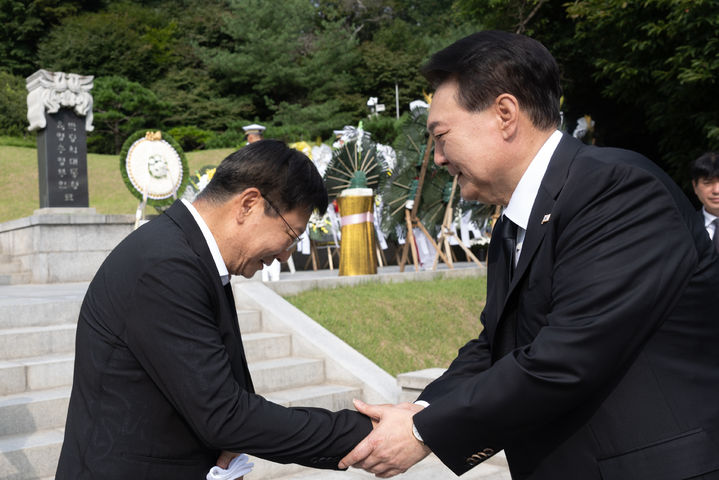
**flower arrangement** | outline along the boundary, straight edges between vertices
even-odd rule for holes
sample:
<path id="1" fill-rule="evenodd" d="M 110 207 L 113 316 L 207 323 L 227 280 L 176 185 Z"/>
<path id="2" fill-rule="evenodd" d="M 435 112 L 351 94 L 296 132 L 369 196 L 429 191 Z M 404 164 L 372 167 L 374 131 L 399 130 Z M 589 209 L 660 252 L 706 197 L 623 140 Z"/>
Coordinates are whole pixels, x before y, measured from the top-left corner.
<path id="1" fill-rule="evenodd" d="M 187 187 L 183 195 L 184 198 L 191 202 L 196 198 L 199 194 L 209 183 L 213 177 L 217 167 L 212 165 L 207 165 L 200 168 L 194 175 L 190 176 Z"/>

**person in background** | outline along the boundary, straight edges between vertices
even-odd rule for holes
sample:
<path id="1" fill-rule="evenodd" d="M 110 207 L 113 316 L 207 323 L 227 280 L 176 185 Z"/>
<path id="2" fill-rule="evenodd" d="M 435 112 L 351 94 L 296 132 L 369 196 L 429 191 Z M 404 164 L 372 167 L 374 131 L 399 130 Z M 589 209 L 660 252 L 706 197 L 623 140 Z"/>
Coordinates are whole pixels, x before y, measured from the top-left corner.
<path id="1" fill-rule="evenodd" d="M 692 164 L 691 169 L 692 184 L 695 193 L 699 200 L 703 205 L 700 211 L 703 222 L 708 233 L 712 239 L 717 252 L 719 253 L 719 153 L 713 152 L 706 152 L 695 160 Z"/>
<path id="2" fill-rule="evenodd" d="M 247 144 L 250 144 L 263 139 L 264 132 L 266 129 L 266 127 L 258 124 L 251 124 L 242 127 L 244 132 L 245 137 Z"/>

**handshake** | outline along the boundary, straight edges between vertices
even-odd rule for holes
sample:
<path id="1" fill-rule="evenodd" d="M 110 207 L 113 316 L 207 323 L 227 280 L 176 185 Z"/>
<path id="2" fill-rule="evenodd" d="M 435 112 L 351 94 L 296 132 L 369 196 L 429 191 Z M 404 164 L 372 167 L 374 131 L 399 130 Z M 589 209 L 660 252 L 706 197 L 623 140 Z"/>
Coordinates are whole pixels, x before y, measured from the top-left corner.
<path id="1" fill-rule="evenodd" d="M 421 410 L 425 406 L 410 403 L 375 405 L 370 405 L 358 400 L 354 400 L 354 404 L 358 411 L 372 419 L 373 431 L 366 437 L 348 454 L 340 461 L 339 468 L 355 467 L 363 469 L 374 474 L 380 478 L 388 478 L 404 472 L 431 453 L 430 449 L 416 437 L 413 431 L 413 415 Z"/>
<path id="2" fill-rule="evenodd" d="M 427 456 L 431 451 L 413 434 L 413 415 L 425 407 L 421 405 L 408 403 L 376 405 L 370 405 L 355 399 L 354 404 L 358 411 L 372 419 L 373 431 L 339 462 L 339 469 L 345 469 L 352 466 L 373 473 L 380 478 L 388 478 L 404 472 Z M 217 464 L 207 475 L 207 480 L 241 480 L 242 476 L 251 471 L 253 464 L 247 462 L 247 455 L 223 451 L 218 459 Z"/>

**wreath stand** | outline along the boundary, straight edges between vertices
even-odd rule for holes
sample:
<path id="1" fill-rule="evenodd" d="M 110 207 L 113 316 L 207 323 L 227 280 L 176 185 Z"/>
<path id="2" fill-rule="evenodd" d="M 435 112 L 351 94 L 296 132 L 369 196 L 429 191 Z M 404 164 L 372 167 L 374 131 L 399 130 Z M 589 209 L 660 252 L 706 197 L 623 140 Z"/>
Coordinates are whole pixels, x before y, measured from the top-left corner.
<path id="1" fill-rule="evenodd" d="M 450 269 L 453 269 L 451 245 L 448 240 L 453 237 L 463 250 L 468 258 L 475 262 L 478 266 L 482 266 L 480 261 L 462 241 L 455 231 L 451 228 L 454 210 L 452 205 L 457 183 L 457 178 L 455 175 L 452 185 L 451 192 L 444 216 L 440 235 L 436 243 L 444 247 L 446 256 L 445 261 Z M 441 250 L 437 249 L 434 260 L 432 270 L 436 270 Z"/>
<path id="2" fill-rule="evenodd" d="M 327 260 L 330 271 L 334 269 L 333 257 L 335 256 L 339 257 L 339 252 L 340 248 L 334 242 L 322 243 L 310 239 L 310 258 L 305 266 L 306 269 L 310 261 L 312 263 L 313 271 L 317 271 L 319 266 L 319 257 L 318 248 L 323 247 L 327 249 Z"/>
<path id="3" fill-rule="evenodd" d="M 425 150 L 418 181 L 418 187 L 414 198 L 414 202 L 411 209 L 405 208 L 405 219 L 407 226 L 407 237 L 402 249 L 399 267 L 400 272 L 404 272 L 404 268 L 407 261 L 407 250 L 411 248 L 412 257 L 415 269 L 415 271 L 419 271 L 419 264 L 415 247 L 415 239 L 412 228 L 416 227 L 420 229 L 428 239 L 444 262 L 449 265 L 451 264 L 417 216 L 422 190 L 432 146 L 432 136 L 427 140 L 427 145 Z"/>

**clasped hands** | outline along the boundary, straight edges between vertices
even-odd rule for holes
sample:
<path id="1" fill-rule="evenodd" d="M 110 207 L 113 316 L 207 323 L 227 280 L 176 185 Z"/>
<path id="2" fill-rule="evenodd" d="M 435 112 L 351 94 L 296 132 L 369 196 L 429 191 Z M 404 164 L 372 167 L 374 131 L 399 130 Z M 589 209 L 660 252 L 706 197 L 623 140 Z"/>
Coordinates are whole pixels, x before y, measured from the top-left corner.
<path id="1" fill-rule="evenodd" d="M 339 468 L 346 468 L 350 466 L 363 469 L 374 474 L 380 478 L 388 478 L 404 472 L 431 453 L 430 449 L 418 440 L 412 432 L 414 414 L 423 409 L 423 406 L 409 403 L 377 405 L 370 405 L 355 399 L 354 404 L 359 412 L 371 418 L 373 423 L 373 431 L 339 462 Z"/>

